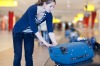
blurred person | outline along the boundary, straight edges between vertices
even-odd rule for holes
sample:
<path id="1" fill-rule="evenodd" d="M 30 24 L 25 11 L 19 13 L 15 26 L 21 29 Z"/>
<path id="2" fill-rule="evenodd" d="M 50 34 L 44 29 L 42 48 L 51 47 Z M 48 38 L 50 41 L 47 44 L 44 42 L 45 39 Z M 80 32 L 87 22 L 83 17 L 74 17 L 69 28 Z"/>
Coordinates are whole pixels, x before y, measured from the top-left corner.
<path id="1" fill-rule="evenodd" d="M 69 27 L 68 23 L 66 23 L 65 28 L 65 37 L 68 38 L 69 42 L 87 42 L 88 40 L 88 43 L 92 45 L 93 49 L 96 49 L 100 51 L 100 45 L 96 40 L 95 35 L 94 37 L 93 32 L 90 32 L 90 33 L 88 34 L 92 36 L 88 38 L 87 38 L 80 35 L 80 34 L 74 27 L 74 25 L 72 25 Z M 90 34 L 91 33 L 92 33 L 92 35 Z"/>
<path id="2" fill-rule="evenodd" d="M 65 23 L 65 37 L 68 38 L 69 38 L 70 35 L 72 31 L 70 29 L 68 23 Z"/>
<path id="3" fill-rule="evenodd" d="M 71 38 L 71 36 L 75 36 L 78 37 L 79 36 L 79 32 L 75 29 L 73 25 L 69 26 L 67 22 L 65 25 L 65 37 L 67 38 Z"/>
<path id="4" fill-rule="evenodd" d="M 60 32 L 62 28 L 62 23 L 59 23 L 57 27 L 57 28 Z"/>
<path id="5" fill-rule="evenodd" d="M 51 12 L 55 5 L 56 5 L 56 1 L 54 0 L 37 0 L 39 1 L 35 4 L 29 7 L 23 15 L 16 23 L 14 26 L 13 31 L 13 35 L 12 33 L 13 37 L 13 41 L 14 53 L 14 57 L 13 66 L 21 66 L 22 50 L 22 43 L 24 39 L 24 44 L 25 56 L 26 66 L 33 66 L 33 61 L 32 57 L 34 49 L 34 36 L 35 34 L 37 38 L 42 42 L 44 42 L 42 43 L 48 47 L 54 46 L 58 45 L 57 44 L 54 33 L 53 34 L 52 19 L 53 17 Z M 52 42 L 52 44 L 50 44 L 47 42 L 45 40 L 41 35 L 38 30 L 38 25 L 39 25 L 43 22 L 46 21 L 47 28 L 49 36 Z"/>

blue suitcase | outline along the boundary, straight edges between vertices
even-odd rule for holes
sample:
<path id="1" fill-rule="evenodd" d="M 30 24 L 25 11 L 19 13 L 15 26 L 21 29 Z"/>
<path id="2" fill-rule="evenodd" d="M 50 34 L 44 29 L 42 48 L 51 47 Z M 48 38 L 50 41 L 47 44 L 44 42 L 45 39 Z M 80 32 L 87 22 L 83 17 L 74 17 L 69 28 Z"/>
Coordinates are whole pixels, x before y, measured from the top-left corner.
<path id="1" fill-rule="evenodd" d="M 91 45 L 88 44 L 83 42 L 71 42 L 73 43 L 62 44 L 56 45 L 58 46 L 51 47 L 49 48 L 49 52 L 51 60 L 53 60 L 55 63 L 60 64 L 72 64 L 84 61 L 90 59 L 92 59 L 94 57 L 94 53 Z"/>

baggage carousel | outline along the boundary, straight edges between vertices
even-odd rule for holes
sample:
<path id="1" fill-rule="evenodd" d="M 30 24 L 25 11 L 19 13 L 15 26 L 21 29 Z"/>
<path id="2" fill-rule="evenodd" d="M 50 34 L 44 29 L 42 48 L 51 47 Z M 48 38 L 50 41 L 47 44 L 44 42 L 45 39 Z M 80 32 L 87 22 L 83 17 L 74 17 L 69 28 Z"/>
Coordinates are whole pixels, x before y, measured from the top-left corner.
<path id="1" fill-rule="evenodd" d="M 94 50 L 95 55 L 94 56 L 93 58 L 86 61 L 74 64 L 68 65 L 58 65 L 61 66 L 100 66 L 100 51 L 96 50 Z M 55 64 L 49 57 L 44 66 L 55 66 Z"/>
<path id="2" fill-rule="evenodd" d="M 60 66 L 100 66 L 100 50 L 96 49 L 94 51 L 94 57 L 93 58 L 86 61 L 81 62 L 79 63 L 67 65 L 57 65 Z M 54 61 L 53 62 L 50 58 L 50 56 L 45 63 L 44 66 L 57 66 Z M 59 40 L 59 44 L 65 43 L 68 42 L 68 40 L 67 42 L 65 38 L 62 38 L 60 42 Z"/>

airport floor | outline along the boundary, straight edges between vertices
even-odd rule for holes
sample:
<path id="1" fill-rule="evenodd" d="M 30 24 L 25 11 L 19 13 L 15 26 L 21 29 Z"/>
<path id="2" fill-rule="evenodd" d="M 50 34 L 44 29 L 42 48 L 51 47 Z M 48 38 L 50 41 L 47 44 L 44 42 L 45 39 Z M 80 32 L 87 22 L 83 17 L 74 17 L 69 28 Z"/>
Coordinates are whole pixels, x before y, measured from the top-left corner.
<path id="1" fill-rule="evenodd" d="M 14 66 L 12 65 L 13 63 L 13 54 L 14 56 L 13 51 L 12 37 L 11 32 L 5 31 L 0 31 L 0 66 Z M 53 61 L 49 58 L 48 48 L 45 46 L 39 45 L 37 40 L 35 40 L 35 47 L 33 55 L 34 66 L 54 66 L 55 65 Z M 99 41 L 100 37 L 100 31 L 96 29 L 92 30 L 85 28 L 83 29 L 78 29 L 82 36 L 86 37 L 90 38 L 88 37 L 95 36 L 98 43 L 100 43 L 100 39 Z M 85 64 L 91 63 L 91 66 L 94 66 L 92 65 L 96 66 L 97 65 L 100 66 L 100 52 L 96 50 L 95 51 L 95 55 L 93 59 L 85 63 L 82 63 L 78 66 L 84 65 L 85 66 Z M 61 31 L 56 31 L 58 30 L 54 31 L 56 36 L 57 41 L 59 44 L 63 43 L 67 43 L 68 41 L 68 39 L 65 39 L 64 35 L 64 31 L 63 30 Z M 22 66 L 25 66 L 24 51 L 23 49 L 22 60 L 21 62 Z M 74 66 L 76 65 L 71 65 Z M 97 64 L 95 65 L 93 64 Z"/>
<path id="2" fill-rule="evenodd" d="M 0 31 L 0 66 L 14 66 L 12 65 L 13 63 L 13 55 L 14 57 L 13 49 L 12 36 L 11 32 L 5 31 Z M 40 45 L 39 45 L 37 40 L 35 40 L 35 44 L 33 56 L 34 66 L 44 66 L 45 63 L 49 57 L 48 48 L 46 46 Z M 58 42 L 62 36 L 61 35 L 59 36 L 57 35 L 62 34 L 62 31 L 55 31 L 56 35 L 56 38 Z M 21 65 L 24 66 L 25 66 L 24 52 L 24 49 L 23 51 Z"/>

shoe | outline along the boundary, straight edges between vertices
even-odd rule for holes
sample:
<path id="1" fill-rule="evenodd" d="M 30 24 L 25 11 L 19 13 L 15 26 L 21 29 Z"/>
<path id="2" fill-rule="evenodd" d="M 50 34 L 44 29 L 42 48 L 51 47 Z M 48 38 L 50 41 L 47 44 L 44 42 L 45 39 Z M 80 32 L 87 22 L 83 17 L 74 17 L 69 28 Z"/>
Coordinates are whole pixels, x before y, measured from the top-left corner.
<path id="1" fill-rule="evenodd" d="M 97 41 L 95 44 L 96 49 L 100 51 L 100 45 Z"/>

